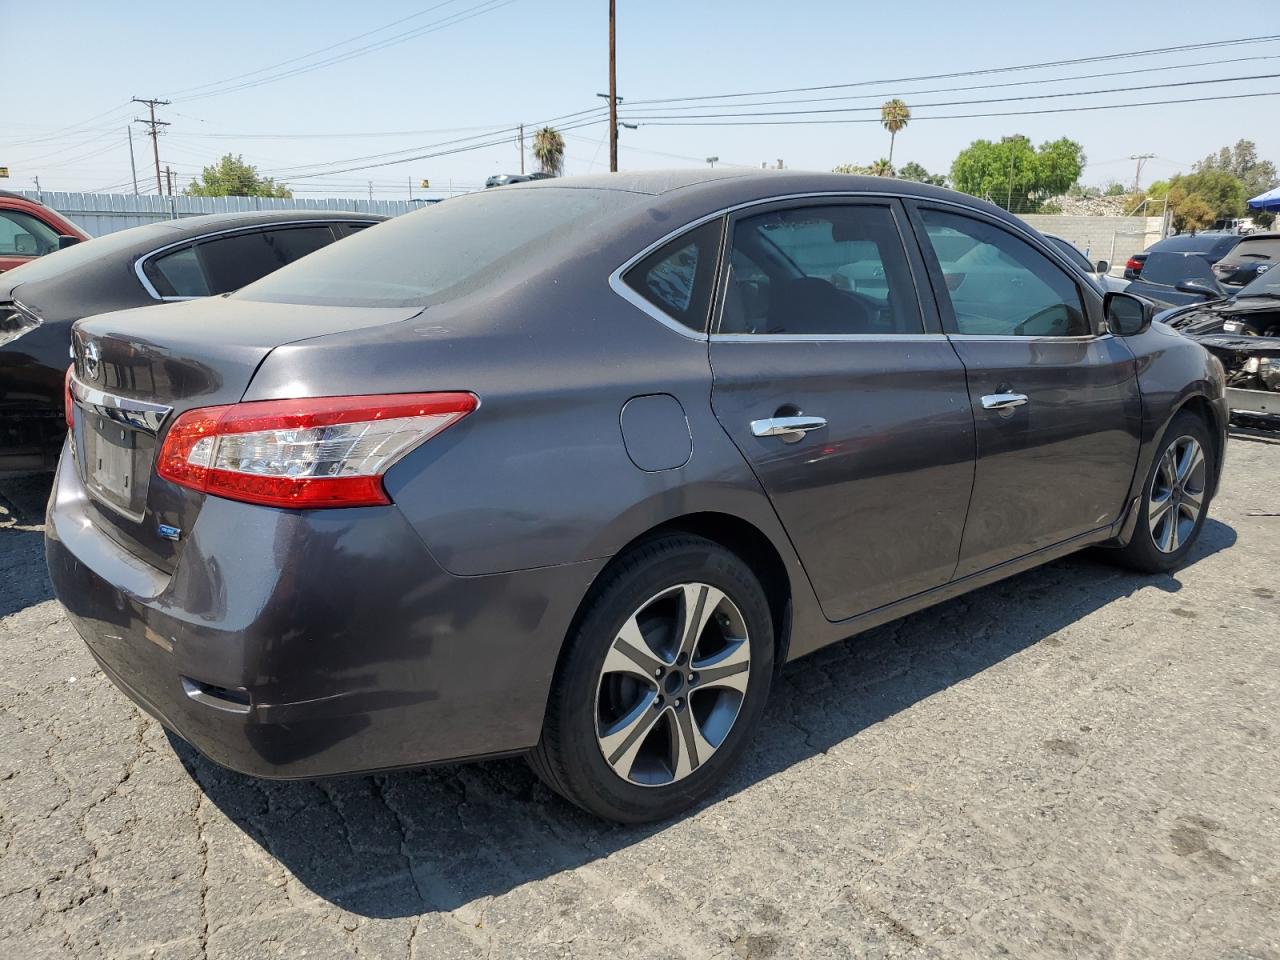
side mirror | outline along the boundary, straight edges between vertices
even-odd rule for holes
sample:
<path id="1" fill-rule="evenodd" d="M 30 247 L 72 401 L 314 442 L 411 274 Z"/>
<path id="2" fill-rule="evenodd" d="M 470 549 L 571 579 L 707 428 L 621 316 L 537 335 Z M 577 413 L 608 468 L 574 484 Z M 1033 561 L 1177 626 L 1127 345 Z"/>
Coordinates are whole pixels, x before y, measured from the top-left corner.
<path id="1" fill-rule="evenodd" d="M 1100 274 L 1106 274 L 1109 272 L 1110 266 L 1109 262 L 1105 260 L 1099 260 L 1096 264 L 1096 272 Z"/>
<path id="2" fill-rule="evenodd" d="M 1205 297 L 1209 299 L 1217 299 L 1223 297 L 1223 292 L 1214 285 L 1205 280 L 1196 278 L 1190 278 L 1178 282 L 1175 286 L 1176 291 Z"/>
<path id="3" fill-rule="evenodd" d="M 81 238 L 71 235 L 59 235 L 57 238 L 58 244 L 57 249 L 62 250 L 81 242 Z"/>
<path id="4" fill-rule="evenodd" d="M 1149 300 L 1123 292 L 1108 292 L 1104 300 L 1104 313 L 1109 331 L 1116 336 L 1126 337 L 1137 335 L 1146 331 L 1151 325 L 1154 314 L 1154 306 Z"/>

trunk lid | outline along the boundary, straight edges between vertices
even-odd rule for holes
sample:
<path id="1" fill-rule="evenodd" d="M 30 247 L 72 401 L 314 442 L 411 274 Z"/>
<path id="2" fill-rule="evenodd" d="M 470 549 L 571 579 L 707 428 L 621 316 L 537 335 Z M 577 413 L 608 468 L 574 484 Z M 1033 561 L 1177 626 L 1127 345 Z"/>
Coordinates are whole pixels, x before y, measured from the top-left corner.
<path id="1" fill-rule="evenodd" d="M 180 414 L 190 409 L 239 402 L 262 361 L 279 345 L 326 335 L 406 320 L 421 311 L 418 307 L 368 308 L 300 306 L 215 298 L 100 315 L 76 323 L 72 337 L 76 403 L 72 437 L 77 471 L 87 491 L 97 526 L 137 557 L 167 572 L 172 572 L 205 498 L 203 494 L 170 483 L 154 475 L 154 460 L 167 429 Z"/>

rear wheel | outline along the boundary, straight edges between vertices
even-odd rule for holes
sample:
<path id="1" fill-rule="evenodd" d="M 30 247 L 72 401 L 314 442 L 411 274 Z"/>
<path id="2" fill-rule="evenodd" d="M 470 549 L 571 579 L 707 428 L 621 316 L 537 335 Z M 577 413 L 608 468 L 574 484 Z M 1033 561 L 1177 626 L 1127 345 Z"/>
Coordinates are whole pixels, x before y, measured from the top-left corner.
<path id="1" fill-rule="evenodd" d="M 1130 543 L 1120 551 L 1120 557 L 1127 565 L 1145 572 L 1166 572 L 1175 568 L 1183 561 L 1198 537 L 1205 521 L 1209 504 L 1209 491 L 1214 469 L 1213 448 L 1209 430 L 1201 418 L 1185 410 L 1175 417 L 1166 431 L 1158 454 L 1148 473 L 1139 507 L 1139 517 Z"/>
<path id="2" fill-rule="evenodd" d="M 764 591 L 750 568 L 732 552 L 704 538 L 674 534 L 639 546 L 618 561 L 594 588 L 568 642 L 554 681 L 541 740 L 529 757 L 532 768 L 549 786 L 583 808 L 613 821 L 636 822 L 663 818 L 684 810 L 703 798 L 723 780 L 748 742 L 763 708 L 773 670 L 773 624 Z"/>

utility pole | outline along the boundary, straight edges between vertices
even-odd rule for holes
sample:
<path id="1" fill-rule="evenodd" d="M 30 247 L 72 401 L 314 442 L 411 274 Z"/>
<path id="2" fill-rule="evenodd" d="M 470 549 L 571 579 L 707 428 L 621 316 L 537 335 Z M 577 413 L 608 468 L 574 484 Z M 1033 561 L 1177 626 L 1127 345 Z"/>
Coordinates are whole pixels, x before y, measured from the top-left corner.
<path id="1" fill-rule="evenodd" d="M 618 172 L 618 133 L 616 79 L 616 34 L 615 30 L 616 12 L 616 0 L 609 0 L 609 104 L 610 172 Z"/>
<path id="2" fill-rule="evenodd" d="M 33 178 L 37 190 L 38 196 L 38 200 L 42 200 L 42 193 L 39 179 L 38 175 Z"/>
<path id="3" fill-rule="evenodd" d="M 368 193 L 370 204 L 373 200 L 373 184 L 372 180 L 368 180 Z"/>
<path id="4" fill-rule="evenodd" d="M 165 182 L 167 189 L 167 193 L 171 198 L 174 194 L 173 172 L 167 164 L 164 169 L 165 177 Z"/>
<path id="5" fill-rule="evenodd" d="M 1012 213 L 1011 206 L 1012 189 L 1013 185 L 1014 165 L 1016 153 L 1011 151 L 1010 164 L 1010 172 L 1006 208 L 1007 212 Z"/>
<path id="6" fill-rule="evenodd" d="M 1142 169 L 1146 160 L 1155 158 L 1155 155 L 1149 153 L 1140 155 L 1132 155 L 1128 158 L 1136 161 L 1136 166 L 1134 188 L 1135 193 L 1140 190 L 1140 181 Z"/>
<path id="7" fill-rule="evenodd" d="M 520 174 L 524 176 L 525 170 L 525 150 L 524 123 L 519 123 L 519 136 L 520 168 Z"/>
<path id="8" fill-rule="evenodd" d="M 155 166 L 157 188 L 158 194 L 164 194 L 164 189 L 161 178 L 160 163 L 158 153 L 158 137 L 159 127 L 171 125 L 167 122 L 155 120 L 155 106 L 169 105 L 170 101 L 165 100 L 136 98 L 131 101 L 149 106 L 150 119 L 135 118 L 135 122 L 145 123 L 149 125 L 150 133 L 153 143 L 153 154 Z"/>
<path id="9" fill-rule="evenodd" d="M 134 154 L 131 124 L 127 128 L 130 157 L 134 196 L 139 194 L 135 156 Z"/>

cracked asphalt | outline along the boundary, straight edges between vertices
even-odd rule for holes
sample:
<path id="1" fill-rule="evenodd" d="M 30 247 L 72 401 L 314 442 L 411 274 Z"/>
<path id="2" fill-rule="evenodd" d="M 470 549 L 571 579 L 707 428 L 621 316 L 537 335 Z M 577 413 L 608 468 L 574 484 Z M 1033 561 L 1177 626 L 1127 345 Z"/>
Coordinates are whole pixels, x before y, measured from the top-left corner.
<path id="1" fill-rule="evenodd" d="M 15 958 L 601 958 L 935 957 L 1280 958 L 1280 438 L 1237 433 L 1230 442 L 1225 483 L 1191 563 L 1172 577 L 1138 577 L 1086 555 L 1055 563 L 827 649 L 786 668 L 747 763 L 714 801 L 679 821 L 639 829 L 610 826 L 583 815 L 545 790 L 519 760 L 309 783 L 262 783 L 215 767 L 140 713 L 98 673 L 48 589 L 39 523 L 47 488 L 31 482 L 0 483 L 0 955 Z"/>

